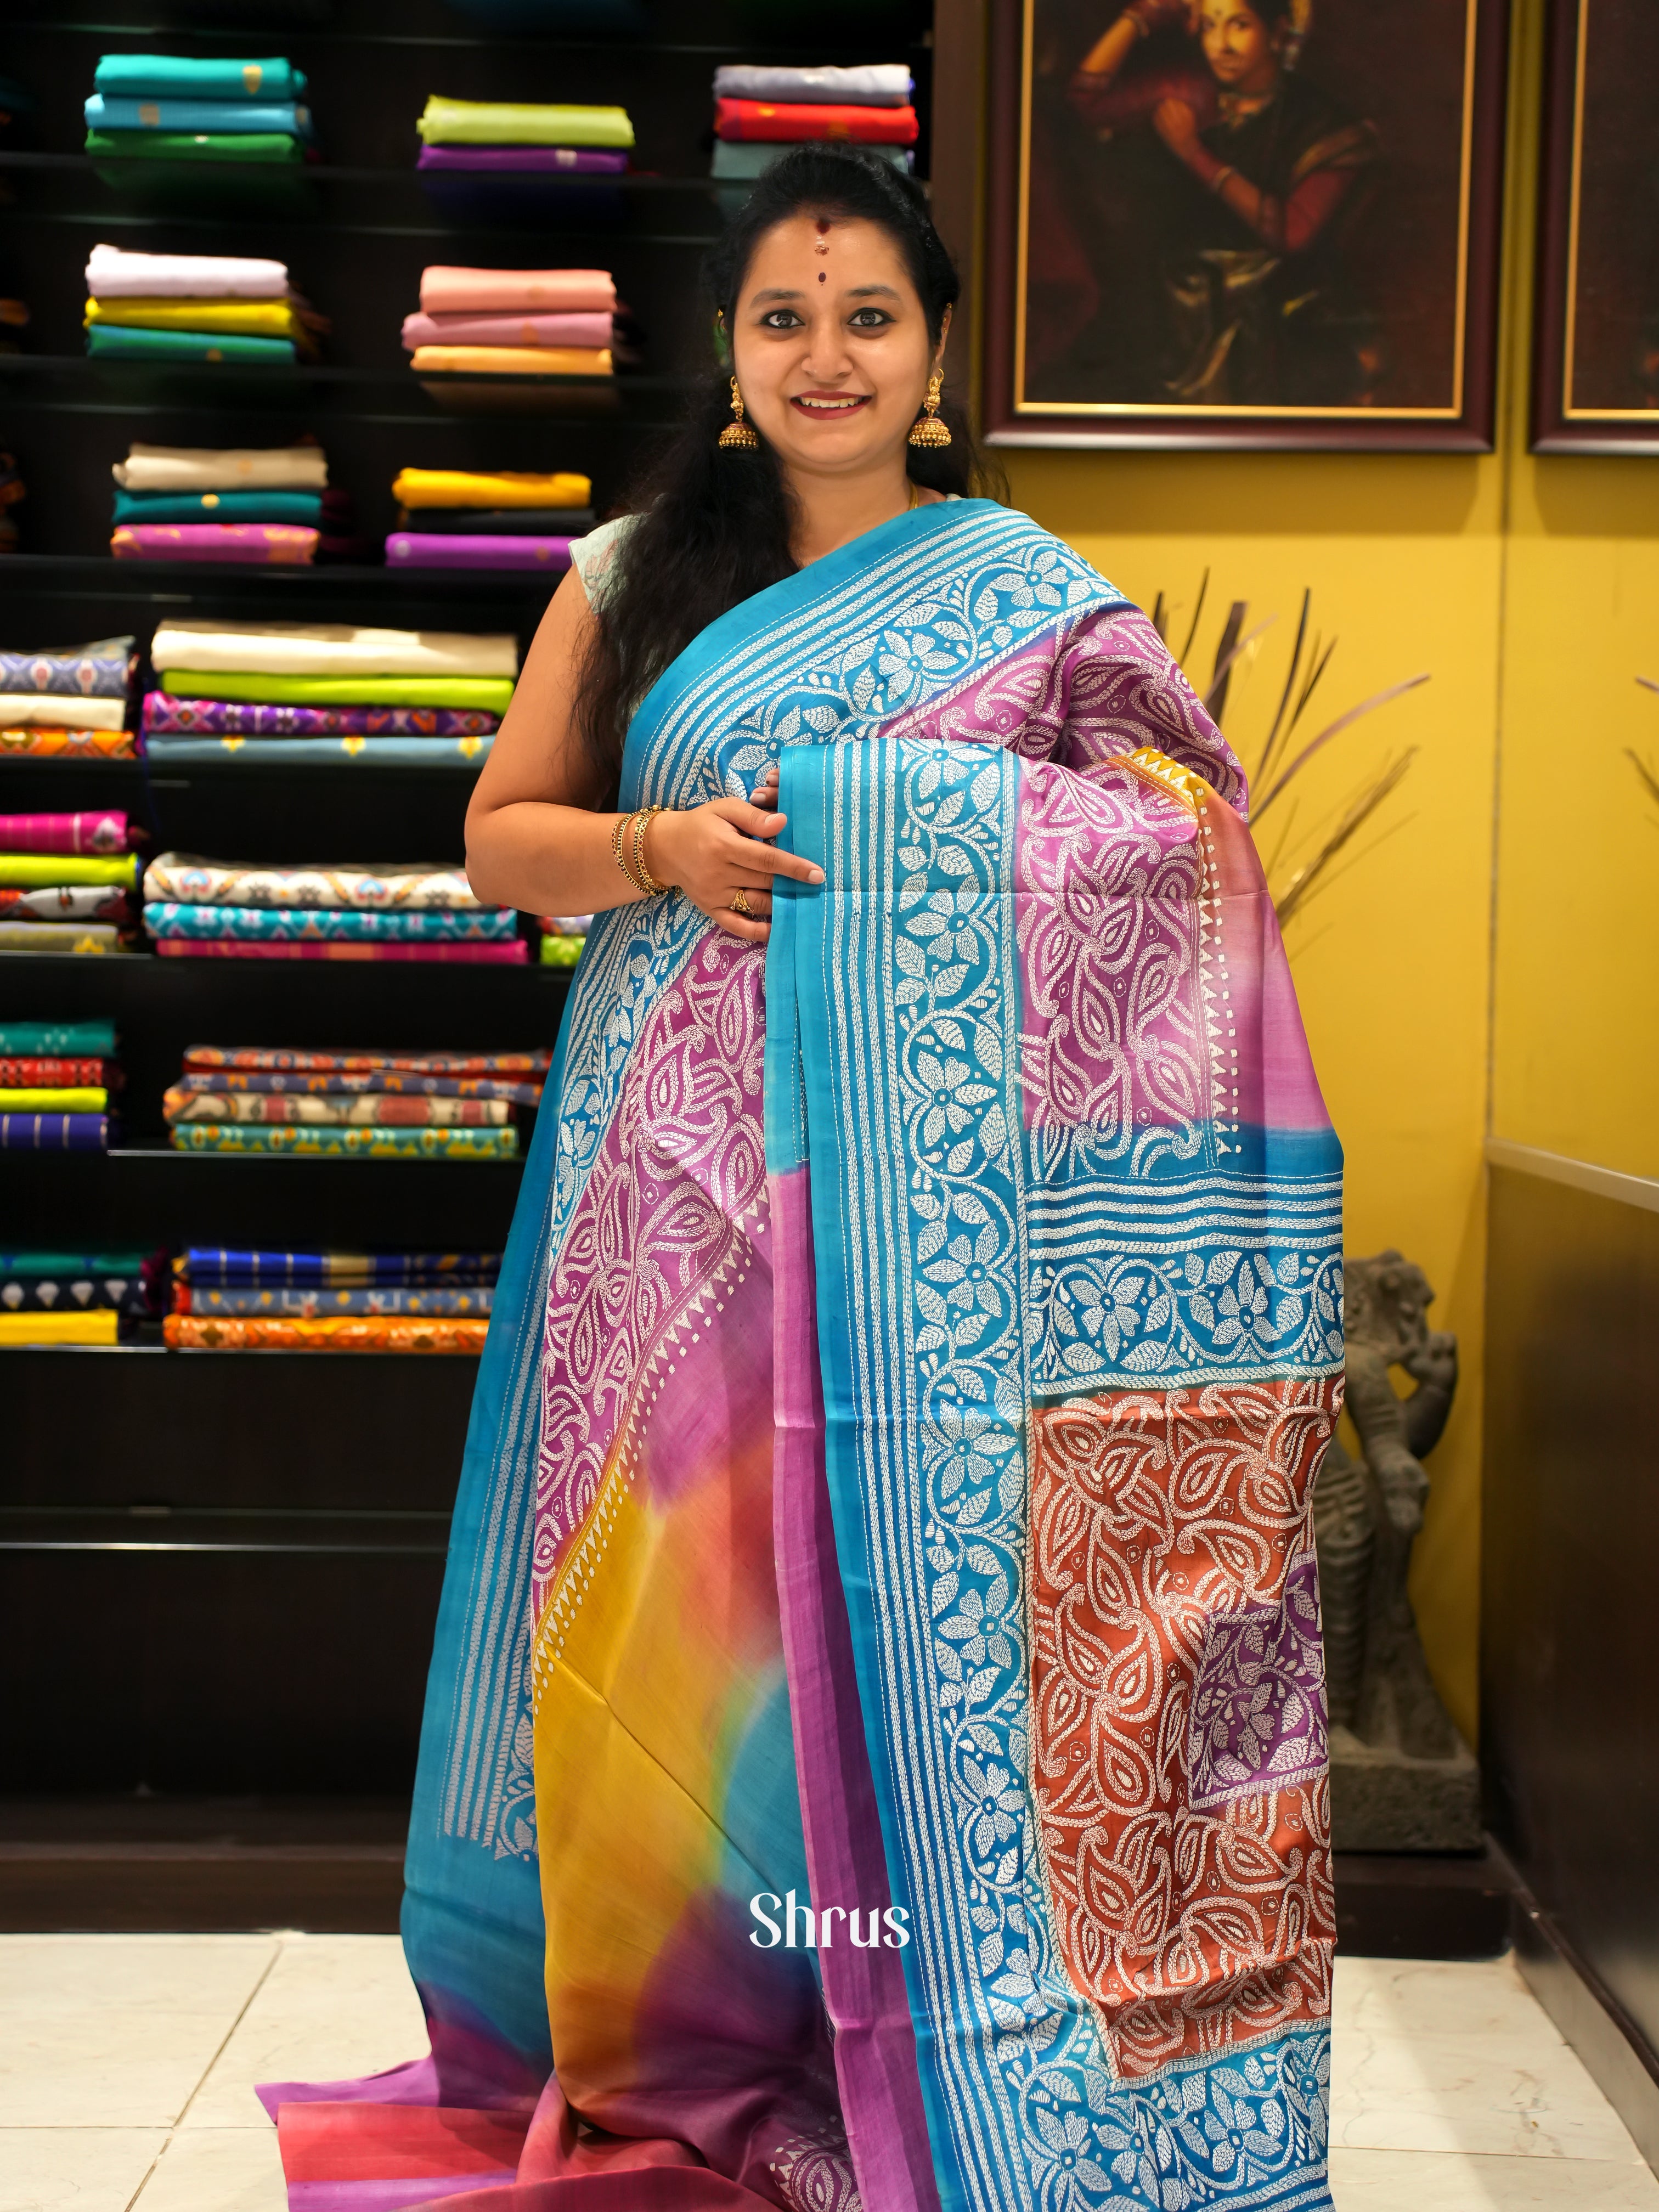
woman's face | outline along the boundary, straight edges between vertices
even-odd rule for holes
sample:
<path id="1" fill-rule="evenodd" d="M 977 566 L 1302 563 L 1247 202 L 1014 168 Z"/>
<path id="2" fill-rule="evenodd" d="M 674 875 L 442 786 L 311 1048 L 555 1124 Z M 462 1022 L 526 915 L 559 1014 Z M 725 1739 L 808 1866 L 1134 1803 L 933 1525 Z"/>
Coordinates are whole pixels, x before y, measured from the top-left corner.
<path id="1" fill-rule="evenodd" d="M 806 474 L 852 475 L 892 461 L 920 411 L 935 358 L 922 306 L 896 243 L 882 227 L 864 220 L 801 215 L 779 223 L 761 237 L 744 280 L 731 331 L 734 369 L 748 414 L 787 469 Z"/>
<path id="2" fill-rule="evenodd" d="M 1279 74 L 1279 42 L 1258 13 L 1243 0 L 1205 0 L 1201 19 L 1201 39 L 1206 58 L 1217 82 L 1229 90 L 1254 95 L 1272 90 Z"/>

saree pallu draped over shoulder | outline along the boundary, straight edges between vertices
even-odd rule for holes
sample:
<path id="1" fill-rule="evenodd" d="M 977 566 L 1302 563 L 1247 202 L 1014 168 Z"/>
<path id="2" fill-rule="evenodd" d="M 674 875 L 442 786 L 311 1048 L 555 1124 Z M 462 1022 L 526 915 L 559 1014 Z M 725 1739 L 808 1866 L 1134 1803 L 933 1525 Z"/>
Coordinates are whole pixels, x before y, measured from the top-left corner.
<path id="1" fill-rule="evenodd" d="M 674 897 L 604 916 L 579 967 L 495 1299 L 468 1445 L 428 1693 L 408 1868 L 404 1940 L 431 2027 L 432 2057 L 363 2083 L 267 2087 L 297 2209 L 442 2203 L 460 2212 L 608 2212 L 611 2207 L 778 2205 L 808 2212 L 1091 2212 L 1097 2205 L 1324 2211 L 1331 1948 L 1326 1718 L 1310 1493 L 1341 1401 L 1340 1157 L 1314 1080 L 1233 758 L 1148 623 L 1079 557 L 1019 514 L 966 501 L 904 515 L 730 611 L 680 655 L 635 717 L 622 803 L 694 806 L 780 766 L 787 839 L 827 880 L 781 890 L 763 953 Z"/>

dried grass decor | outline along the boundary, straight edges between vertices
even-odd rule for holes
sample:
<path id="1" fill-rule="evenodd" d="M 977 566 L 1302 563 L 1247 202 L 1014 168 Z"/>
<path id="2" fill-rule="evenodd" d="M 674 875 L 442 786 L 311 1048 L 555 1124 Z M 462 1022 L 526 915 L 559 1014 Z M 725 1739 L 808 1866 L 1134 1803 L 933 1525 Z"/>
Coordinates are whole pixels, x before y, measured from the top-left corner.
<path id="1" fill-rule="evenodd" d="M 1296 741 L 1334 654 L 1337 640 L 1310 634 L 1311 588 L 1304 591 L 1297 634 L 1276 712 L 1254 763 L 1245 760 L 1252 796 L 1250 823 L 1255 831 L 1309 763 L 1330 743 L 1364 718 L 1430 680 L 1427 671 L 1392 684 L 1339 714 L 1298 745 Z M 1291 795 L 1280 819 L 1276 846 L 1263 862 L 1281 927 L 1411 817 L 1398 818 L 1340 869 L 1334 865 L 1402 782 L 1419 749 L 1413 745 L 1390 757 L 1333 813 L 1323 813 L 1297 826 L 1301 793 Z M 1234 676 L 1255 657 L 1255 649 L 1276 617 L 1271 615 L 1247 631 L 1249 602 L 1232 602 L 1218 644 L 1206 689 L 1195 678 L 1190 665 L 1211 578 L 1205 570 L 1178 659 L 1215 722 L 1222 725 Z M 1160 591 L 1151 614 L 1160 635 L 1169 644 L 1171 611 Z"/>

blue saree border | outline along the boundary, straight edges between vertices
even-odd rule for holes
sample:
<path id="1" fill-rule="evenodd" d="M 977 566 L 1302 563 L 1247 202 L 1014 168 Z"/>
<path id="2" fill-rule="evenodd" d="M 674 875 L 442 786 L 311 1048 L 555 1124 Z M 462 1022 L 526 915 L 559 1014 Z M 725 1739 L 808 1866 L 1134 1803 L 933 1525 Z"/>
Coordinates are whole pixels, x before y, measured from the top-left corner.
<path id="1" fill-rule="evenodd" d="M 789 843 L 826 867 L 824 890 L 787 890 L 778 901 L 767 1000 L 780 1041 L 768 1064 L 769 1164 L 810 1154 L 830 1504 L 893 1899 L 909 1911 L 915 1940 L 902 1954 L 927 2117 L 944 2212 L 1106 2205 L 1329 2212 L 1325 2153 L 1329 2028 L 1322 2023 L 1127 2082 L 1115 2079 L 1091 2010 L 1065 1975 L 1048 1923 L 1025 1771 L 1024 1501 L 1033 1375 L 1017 1307 L 976 1335 L 939 1328 L 923 1264 L 955 1225 L 980 1238 L 984 1267 L 1019 1279 L 1029 1251 L 1015 1067 L 1018 980 L 1011 927 L 994 926 L 1011 880 L 1018 761 L 1006 751 L 902 743 L 786 751 L 780 804 L 790 816 Z M 901 1007 L 922 997 L 898 916 L 923 898 L 954 903 L 959 931 L 982 927 L 982 953 L 949 987 L 974 1115 L 933 1139 L 901 1072 Z M 960 1815 L 967 1745 L 978 1814 Z M 973 1715 L 952 1743 L 944 1714 Z M 955 1655 L 978 1649 L 972 1683 Z M 948 1403 L 931 1393 L 949 1364 Z M 956 1496 L 961 1528 L 938 1502 Z"/>

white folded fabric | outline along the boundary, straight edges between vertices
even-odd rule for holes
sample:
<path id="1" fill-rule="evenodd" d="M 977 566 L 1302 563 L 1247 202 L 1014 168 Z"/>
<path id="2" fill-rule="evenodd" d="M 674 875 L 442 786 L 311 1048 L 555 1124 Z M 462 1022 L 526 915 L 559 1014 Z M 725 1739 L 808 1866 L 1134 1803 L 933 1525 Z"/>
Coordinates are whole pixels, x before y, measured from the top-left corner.
<path id="1" fill-rule="evenodd" d="M 134 443 L 125 462 L 112 465 L 115 483 L 132 491 L 199 491 L 246 488 L 322 490 L 327 487 L 327 459 L 319 447 L 309 444 L 270 448 L 242 449 L 173 448 Z"/>
<path id="2" fill-rule="evenodd" d="M 27 694 L 0 694 L 0 728 L 27 726 L 120 731 L 127 726 L 129 708 L 125 700 L 30 693 Z"/>
<path id="3" fill-rule="evenodd" d="M 841 104 L 899 106 L 909 102 L 914 83 L 909 71 L 902 63 L 840 67 L 830 65 L 799 67 L 737 64 L 716 69 L 713 88 L 715 97 L 753 100 L 783 104 Z"/>
<path id="4" fill-rule="evenodd" d="M 176 297 L 271 299 L 284 297 L 289 289 L 287 265 L 272 260 L 227 257 L 132 252 L 100 243 L 93 248 L 84 273 L 88 293 L 101 297 Z"/>
<path id="5" fill-rule="evenodd" d="M 258 623 L 220 624 L 181 620 L 158 627 L 149 651 L 155 667 L 195 673 L 234 672 L 279 675 L 351 676 L 356 675 L 517 677 L 519 649 L 512 635 L 403 631 L 336 624 Z"/>

